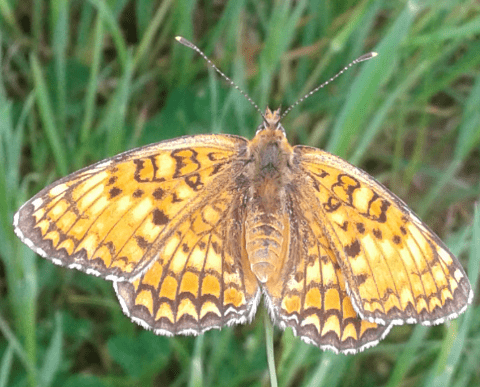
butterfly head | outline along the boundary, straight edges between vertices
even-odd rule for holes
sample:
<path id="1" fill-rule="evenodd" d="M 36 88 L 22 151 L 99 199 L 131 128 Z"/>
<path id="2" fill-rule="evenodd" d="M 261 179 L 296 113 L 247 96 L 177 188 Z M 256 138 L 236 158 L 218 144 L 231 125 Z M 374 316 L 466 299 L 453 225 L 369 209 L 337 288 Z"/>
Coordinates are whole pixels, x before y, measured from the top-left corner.
<path id="1" fill-rule="evenodd" d="M 257 129 L 256 135 L 261 131 L 267 130 L 268 131 L 275 131 L 273 132 L 279 131 L 285 136 L 286 134 L 284 129 L 280 122 L 281 117 L 280 114 L 280 108 L 273 111 L 267 106 L 264 116 L 263 114 L 264 121 Z"/>
<path id="2" fill-rule="evenodd" d="M 280 108 L 273 111 L 267 107 L 264 115 L 262 115 L 264 119 L 262 123 L 257 129 L 255 137 L 250 141 L 249 146 L 251 153 L 255 156 L 257 169 L 263 171 L 280 171 L 284 169 L 288 160 L 293 154 L 293 149 L 288 142 L 285 130 L 280 122 L 281 117 L 280 112 Z"/>

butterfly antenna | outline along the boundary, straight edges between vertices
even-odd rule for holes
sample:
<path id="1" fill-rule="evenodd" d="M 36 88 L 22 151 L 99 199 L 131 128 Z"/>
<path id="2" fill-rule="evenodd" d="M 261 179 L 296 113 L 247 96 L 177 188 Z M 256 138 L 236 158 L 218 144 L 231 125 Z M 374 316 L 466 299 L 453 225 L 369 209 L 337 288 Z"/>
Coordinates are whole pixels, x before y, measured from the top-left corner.
<path id="1" fill-rule="evenodd" d="M 211 67 L 225 79 L 247 99 L 252 105 L 260 114 L 264 120 L 266 120 L 264 115 L 258 106 L 249 96 L 249 95 L 238 86 L 215 65 L 196 45 L 184 38 L 180 36 L 176 36 L 175 38 L 177 41 L 185 46 L 190 48 L 196 51 Z"/>
<path id="2" fill-rule="evenodd" d="M 314 89 L 298 100 L 293 104 L 282 114 L 281 119 L 283 119 L 292 109 L 315 93 L 319 90 L 323 88 L 341 75 L 349 69 L 354 65 L 359 63 L 373 58 L 379 55 L 375 52 L 370 52 L 359 57 L 350 63 L 335 75 Z"/>

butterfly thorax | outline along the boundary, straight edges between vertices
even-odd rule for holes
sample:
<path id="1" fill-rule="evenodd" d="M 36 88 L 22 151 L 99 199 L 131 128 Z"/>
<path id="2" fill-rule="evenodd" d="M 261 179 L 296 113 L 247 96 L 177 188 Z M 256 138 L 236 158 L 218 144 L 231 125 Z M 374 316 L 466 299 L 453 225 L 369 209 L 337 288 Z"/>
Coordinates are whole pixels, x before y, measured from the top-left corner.
<path id="1" fill-rule="evenodd" d="M 279 274 L 286 254 L 289 231 L 285 188 L 288 184 L 290 176 L 289 169 L 294 149 L 288 144 L 283 128 L 279 123 L 279 110 L 272 112 L 267 108 L 265 115 L 265 121 L 262 128 L 258 130 L 255 138 L 251 141 L 249 149 L 252 156 L 252 162 L 249 171 L 251 184 L 249 188 L 246 223 L 246 247 L 252 271 L 260 282 L 264 283 Z"/>

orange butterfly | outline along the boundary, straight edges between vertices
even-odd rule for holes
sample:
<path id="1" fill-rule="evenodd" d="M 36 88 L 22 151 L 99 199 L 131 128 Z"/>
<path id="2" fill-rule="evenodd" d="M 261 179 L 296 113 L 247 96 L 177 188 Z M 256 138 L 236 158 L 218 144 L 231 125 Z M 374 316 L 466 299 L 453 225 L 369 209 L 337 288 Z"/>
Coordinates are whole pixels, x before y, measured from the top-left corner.
<path id="1" fill-rule="evenodd" d="M 290 145 L 280 121 L 280 110 L 266 109 L 263 122 L 253 140 L 226 134 L 187 136 L 135 149 L 80 170 L 48 186 L 23 205 L 14 216 L 15 233 L 24 243 L 40 255 L 59 265 L 77 269 L 112 281 L 123 310 L 133 321 L 161 335 L 198 334 L 210 329 L 252 321 L 262 294 L 271 317 L 282 328 L 289 327 L 305 341 L 336 352 L 354 353 L 377 344 L 393 325 L 407 323 L 436 324 L 458 316 L 472 300 L 473 294 L 466 274 L 458 261 L 434 233 L 397 197 L 370 176 L 342 159 L 316 148 Z"/>

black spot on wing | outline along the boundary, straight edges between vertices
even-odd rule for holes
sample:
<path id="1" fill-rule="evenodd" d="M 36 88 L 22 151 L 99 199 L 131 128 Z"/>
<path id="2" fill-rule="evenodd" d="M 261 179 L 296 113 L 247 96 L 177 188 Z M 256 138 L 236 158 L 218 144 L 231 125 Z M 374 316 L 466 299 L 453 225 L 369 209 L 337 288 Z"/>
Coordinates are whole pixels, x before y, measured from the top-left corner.
<path id="1" fill-rule="evenodd" d="M 122 190 L 120 188 L 116 187 L 112 187 L 109 191 L 110 199 L 111 199 L 117 196 L 122 193 Z"/>
<path id="2" fill-rule="evenodd" d="M 345 253 L 350 257 L 355 257 L 359 254 L 361 249 L 359 241 L 356 239 L 350 244 L 345 246 L 344 249 Z"/>
<path id="3" fill-rule="evenodd" d="M 157 208 L 153 211 L 153 223 L 156 225 L 164 225 L 168 223 L 170 219 L 168 217 L 164 212 Z"/>
<path id="4" fill-rule="evenodd" d="M 117 176 L 113 176 L 111 177 L 110 177 L 107 183 L 107 186 L 110 185 L 114 184 L 117 180 L 118 178 Z"/>
<path id="5" fill-rule="evenodd" d="M 160 188 L 156 188 L 152 195 L 156 200 L 161 200 L 164 196 L 165 193 L 163 189 Z"/>
<path id="6" fill-rule="evenodd" d="M 364 234 L 365 232 L 365 227 L 363 223 L 356 223 L 357 230 L 360 234 Z"/>
<path id="7" fill-rule="evenodd" d="M 148 243 L 142 236 L 135 236 L 135 240 L 136 240 L 138 246 L 142 249 L 143 249 L 147 248 L 149 244 Z"/>
<path id="8" fill-rule="evenodd" d="M 143 196 L 144 192 L 143 190 L 139 189 L 138 189 L 134 191 L 132 195 L 135 198 L 139 198 Z"/>

